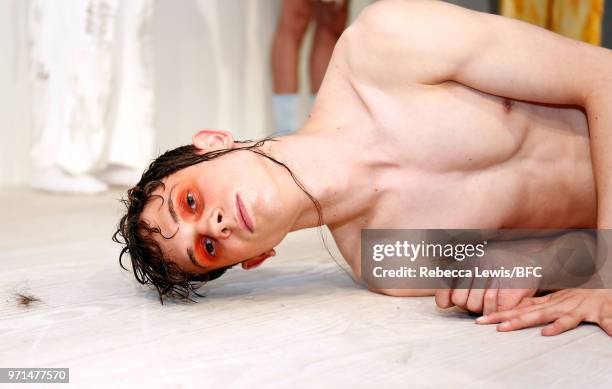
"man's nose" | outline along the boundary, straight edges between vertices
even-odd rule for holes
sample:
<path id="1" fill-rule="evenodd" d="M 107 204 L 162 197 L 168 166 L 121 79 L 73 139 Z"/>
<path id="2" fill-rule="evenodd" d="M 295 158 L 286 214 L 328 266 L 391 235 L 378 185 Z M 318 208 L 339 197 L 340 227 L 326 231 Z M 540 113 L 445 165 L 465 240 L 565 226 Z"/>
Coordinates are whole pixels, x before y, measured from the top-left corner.
<path id="1" fill-rule="evenodd" d="M 227 238 L 231 235 L 233 227 L 231 223 L 231 218 L 224 212 L 222 208 L 218 207 L 212 211 L 207 220 L 204 220 L 202 227 L 204 227 L 205 231 L 200 231 L 200 233 L 211 236 L 216 239 L 223 239 Z"/>

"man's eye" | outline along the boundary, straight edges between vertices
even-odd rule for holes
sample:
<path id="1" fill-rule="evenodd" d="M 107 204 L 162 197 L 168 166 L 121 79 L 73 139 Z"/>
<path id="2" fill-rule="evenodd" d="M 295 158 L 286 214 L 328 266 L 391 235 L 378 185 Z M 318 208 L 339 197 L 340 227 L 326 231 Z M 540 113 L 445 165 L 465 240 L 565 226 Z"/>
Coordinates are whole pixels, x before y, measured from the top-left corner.
<path id="1" fill-rule="evenodd" d="M 203 240 L 206 251 L 209 255 L 214 257 L 216 253 L 214 243 L 210 238 L 204 238 Z"/>
<path id="2" fill-rule="evenodd" d="M 186 196 L 186 202 L 189 208 L 194 211 L 196 210 L 196 203 L 194 198 L 191 192 L 188 192 Z"/>

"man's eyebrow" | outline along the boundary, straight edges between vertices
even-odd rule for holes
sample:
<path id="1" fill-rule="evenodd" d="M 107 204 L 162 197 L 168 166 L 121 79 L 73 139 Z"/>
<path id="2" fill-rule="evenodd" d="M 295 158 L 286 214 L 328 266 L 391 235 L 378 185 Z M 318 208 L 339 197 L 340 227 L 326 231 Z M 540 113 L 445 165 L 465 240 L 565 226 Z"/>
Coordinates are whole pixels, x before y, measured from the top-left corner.
<path id="1" fill-rule="evenodd" d="M 174 221 L 178 224 L 178 217 L 174 208 L 174 205 L 172 199 L 172 195 L 175 188 L 175 185 L 173 185 L 169 193 L 168 198 L 168 209 L 171 216 Z M 203 266 L 199 264 L 196 260 L 193 250 L 189 247 L 188 249 L 187 247 L 187 255 L 191 263 L 197 267 L 208 270 L 208 267 Z"/>
<path id="2" fill-rule="evenodd" d="M 189 258 L 191 263 L 193 264 L 197 267 L 208 270 L 208 267 L 203 266 L 198 263 L 195 258 L 193 250 L 191 248 L 187 248 L 187 252 L 188 258 Z"/>
<path id="3" fill-rule="evenodd" d="M 169 193 L 168 198 L 168 208 L 170 215 L 176 224 L 178 224 L 178 217 L 174 208 L 174 205 L 172 199 L 172 195 L 175 188 L 175 185 L 173 185 Z"/>

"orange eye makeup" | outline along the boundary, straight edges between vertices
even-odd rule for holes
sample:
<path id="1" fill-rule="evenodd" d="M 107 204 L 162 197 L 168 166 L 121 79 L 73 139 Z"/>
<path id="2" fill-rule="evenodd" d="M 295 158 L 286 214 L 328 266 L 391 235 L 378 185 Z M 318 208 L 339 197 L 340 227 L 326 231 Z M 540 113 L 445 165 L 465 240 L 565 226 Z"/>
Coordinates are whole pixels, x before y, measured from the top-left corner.
<path id="1" fill-rule="evenodd" d="M 181 204 L 180 208 L 186 215 L 190 215 L 197 214 L 202 210 L 202 203 L 199 194 L 195 191 L 189 188 L 184 188 L 179 193 L 179 203 Z"/>
<path id="2" fill-rule="evenodd" d="M 218 260 L 221 253 L 221 249 L 220 244 L 211 239 L 214 246 L 215 253 L 214 257 L 209 254 L 205 246 L 206 242 L 205 241 L 206 237 L 199 237 L 198 241 L 194 244 L 197 258 L 204 259 L 206 260 L 206 264 L 211 263 Z"/>

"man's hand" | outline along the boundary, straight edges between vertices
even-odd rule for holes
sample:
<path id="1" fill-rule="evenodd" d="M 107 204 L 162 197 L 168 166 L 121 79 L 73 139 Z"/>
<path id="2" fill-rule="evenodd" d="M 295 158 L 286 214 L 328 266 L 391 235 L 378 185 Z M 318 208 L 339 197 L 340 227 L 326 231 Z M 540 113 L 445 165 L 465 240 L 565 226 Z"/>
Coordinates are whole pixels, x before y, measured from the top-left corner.
<path id="1" fill-rule="evenodd" d="M 540 331 L 543 336 L 553 336 L 574 328 L 581 322 L 588 322 L 597 323 L 608 335 L 612 337 L 612 290 L 592 289 L 567 289 L 544 296 L 532 298 L 525 298 L 516 309 L 486 315 L 477 319 L 476 324 L 492 324 L 499 323 L 496 330 L 505 332 L 539 325 L 548 324 Z"/>
<path id="2" fill-rule="evenodd" d="M 516 307 L 526 297 L 534 296 L 537 290 L 535 289 L 504 289 L 490 288 L 488 289 L 440 289 L 436 290 L 435 299 L 437 306 L 441 308 L 448 308 L 455 306 L 476 313 L 483 313 L 487 315 L 495 312 L 508 310 Z"/>

